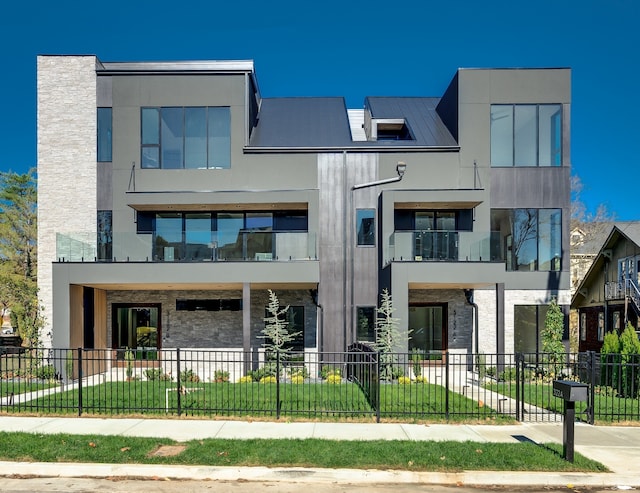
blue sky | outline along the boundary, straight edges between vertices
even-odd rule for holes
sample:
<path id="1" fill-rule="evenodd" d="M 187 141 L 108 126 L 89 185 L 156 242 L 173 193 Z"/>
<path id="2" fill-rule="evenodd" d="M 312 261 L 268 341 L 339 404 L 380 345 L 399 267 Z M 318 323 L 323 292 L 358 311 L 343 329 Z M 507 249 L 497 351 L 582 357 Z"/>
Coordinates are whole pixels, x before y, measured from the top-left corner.
<path id="1" fill-rule="evenodd" d="M 582 198 L 591 211 L 603 202 L 621 220 L 640 220 L 638 184 L 640 160 L 635 151 L 640 140 L 640 0 L 537 0 L 533 1 L 477 0 L 334 1 L 311 2 L 289 1 L 219 1 L 113 0 L 109 2 L 36 0 L 4 3 L 0 8 L 0 45 L 3 49 L 0 133 L 0 170 L 26 171 L 36 164 L 36 58 L 37 54 L 94 54 L 104 61 L 210 59 L 254 59 L 262 96 L 344 96 L 350 108 L 361 108 L 366 95 L 440 96 L 458 67 L 572 67 L 572 169 L 584 183 Z"/>

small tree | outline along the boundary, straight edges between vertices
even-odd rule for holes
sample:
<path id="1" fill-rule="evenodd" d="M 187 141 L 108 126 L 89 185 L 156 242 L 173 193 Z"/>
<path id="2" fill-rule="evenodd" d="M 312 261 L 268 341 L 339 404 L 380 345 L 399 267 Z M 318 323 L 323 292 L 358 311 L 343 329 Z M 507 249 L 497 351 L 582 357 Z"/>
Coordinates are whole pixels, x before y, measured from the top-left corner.
<path id="1" fill-rule="evenodd" d="M 635 398 L 638 393 L 638 367 L 640 351 L 640 342 L 634 327 L 631 323 L 627 323 L 627 325 L 620 337 L 621 369 L 622 377 L 622 392 L 625 397 Z"/>
<path id="2" fill-rule="evenodd" d="M 392 351 L 396 350 L 401 338 L 399 327 L 399 319 L 392 316 L 395 311 L 391 296 L 386 288 L 382 291 L 380 307 L 377 309 L 376 330 L 376 339 L 374 347 L 380 354 L 380 370 L 381 378 L 385 380 L 392 380 L 394 375 L 393 366 L 397 359 Z"/>
<path id="3" fill-rule="evenodd" d="M 601 348 L 601 385 L 617 387 L 620 364 L 620 340 L 617 331 L 613 331 L 605 333 L 603 340 L 603 344 Z"/>
<path id="4" fill-rule="evenodd" d="M 300 332 L 290 333 L 287 328 L 288 324 L 286 317 L 289 308 L 288 304 L 285 308 L 280 309 L 280 303 L 277 296 L 272 290 L 268 290 L 269 296 L 269 303 L 267 307 L 268 315 L 264 318 L 265 326 L 258 337 L 265 339 L 263 346 L 268 353 L 275 353 L 277 363 L 280 364 L 283 357 L 287 355 L 292 349 L 287 345 L 296 339 Z"/>
<path id="5" fill-rule="evenodd" d="M 559 367 L 563 364 L 566 351 L 563 343 L 564 325 L 564 315 L 557 303 L 555 297 L 550 302 L 545 320 L 545 324 L 542 333 L 542 351 L 546 354 L 547 360 L 554 375 L 557 375 Z"/>

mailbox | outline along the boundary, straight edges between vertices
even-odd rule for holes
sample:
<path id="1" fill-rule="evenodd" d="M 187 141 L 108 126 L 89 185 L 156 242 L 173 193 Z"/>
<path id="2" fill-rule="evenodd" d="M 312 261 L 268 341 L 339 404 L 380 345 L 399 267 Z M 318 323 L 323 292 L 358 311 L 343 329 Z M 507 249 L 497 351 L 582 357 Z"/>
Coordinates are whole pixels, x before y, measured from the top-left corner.
<path id="1" fill-rule="evenodd" d="M 564 399 L 563 439 L 563 455 L 565 459 L 570 462 L 574 462 L 574 432 L 575 410 L 575 402 L 584 401 L 588 401 L 588 388 L 587 384 L 577 382 L 561 380 L 557 380 L 553 382 L 553 396 Z"/>
<path id="2" fill-rule="evenodd" d="M 587 401 L 587 384 L 577 382 L 560 380 L 560 381 L 553 381 L 553 393 L 554 397 L 558 397 L 568 402 Z"/>

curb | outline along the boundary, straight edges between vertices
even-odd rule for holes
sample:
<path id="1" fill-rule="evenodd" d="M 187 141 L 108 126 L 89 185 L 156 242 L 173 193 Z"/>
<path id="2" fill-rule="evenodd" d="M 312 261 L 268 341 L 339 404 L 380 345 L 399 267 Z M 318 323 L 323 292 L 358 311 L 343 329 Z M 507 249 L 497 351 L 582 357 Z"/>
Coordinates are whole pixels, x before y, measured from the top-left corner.
<path id="1" fill-rule="evenodd" d="M 80 478 L 84 477 L 99 478 L 121 477 L 186 480 L 259 481 L 298 483 L 308 483 L 397 484 L 490 485 L 567 486 L 612 486 L 623 485 L 636 487 L 640 486 L 640 475 L 630 475 L 610 473 L 600 473 L 588 474 L 577 472 L 557 473 L 541 472 L 481 471 L 466 471 L 457 473 L 417 472 L 402 470 L 375 470 L 306 468 L 294 467 L 288 468 L 244 467 L 178 466 L 134 464 L 98 464 L 76 463 L 71 464 L 55 463 L 0 462 L 0 470 L 12 472 L 3 476 L 21 476 Z"/>

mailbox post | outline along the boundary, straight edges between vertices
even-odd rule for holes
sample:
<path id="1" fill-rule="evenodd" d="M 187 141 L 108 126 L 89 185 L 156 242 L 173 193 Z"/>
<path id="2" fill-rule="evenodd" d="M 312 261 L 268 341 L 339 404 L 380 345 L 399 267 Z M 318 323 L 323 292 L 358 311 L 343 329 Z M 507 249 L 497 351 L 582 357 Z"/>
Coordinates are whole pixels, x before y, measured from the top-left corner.
<path id="1" fill-rule="evenodd" d="M 570 462 L 574 462 L 574 433 L 575 411 L 575 402 L 580 401 L 587 401 L 587 384 L 570 381 L 561 380 L 553 381 L 553 395 L 564 400 L 563 438 L 563 453 L 564 459 Z"/>

